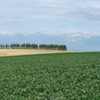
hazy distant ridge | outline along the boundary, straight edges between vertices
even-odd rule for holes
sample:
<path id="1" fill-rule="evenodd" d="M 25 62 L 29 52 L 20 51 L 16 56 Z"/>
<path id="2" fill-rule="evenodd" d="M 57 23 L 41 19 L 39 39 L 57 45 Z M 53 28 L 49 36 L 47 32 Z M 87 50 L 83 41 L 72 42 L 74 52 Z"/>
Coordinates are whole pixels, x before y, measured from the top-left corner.
<path id="1" fill-rule="evenodd" d="M 37 33 L 31 34 L 27 36 L 17 33 L 16 34 L 9 36 L 11 35 L 0 35 L 0 44 L 5 44 L 18 43 L 22 44 L 23 43 L 28 43 L 43 44 L 62 44 L 67 45 L 68 50 L 84 51 L 99 51 L 100 49 L 100 44 L 99 46 L 100 40 L 100 36 L 96 36 L 82 33 L 75 33 L 67 34 L 69 33 L 63 34 L 62 34 L 55 36 L 51 35 L 53 36 L 48 35 L 38 32 Z"/>

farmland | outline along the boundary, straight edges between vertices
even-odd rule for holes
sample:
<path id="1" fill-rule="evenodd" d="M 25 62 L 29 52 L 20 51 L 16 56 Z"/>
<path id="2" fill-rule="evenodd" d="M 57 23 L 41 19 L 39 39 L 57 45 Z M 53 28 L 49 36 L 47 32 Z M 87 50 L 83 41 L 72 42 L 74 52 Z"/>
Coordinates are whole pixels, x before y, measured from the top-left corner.
<path id="1" fill-rule="evenodd" d="M 92 52 L 90 53 L 65 53 L 47 54 L 43 54 L 20 56 L 5 57 L 1 57 L 0 60 L 0 100 L 100 100 L 100 52 Z"/>
<path id="2" fill-rule="evenodd" d="M 0 57 L 3 56 L 13 56 L 17 55 L 15 56 L 21 55 L 25 55 L 36 54 L 40 54 L 53 53 L 62 53 L 66 52 L 64 53 L 69 52 L 76 52 L 74 51 L 59 50 L 44 50 L 30 49 L 0 49 Z"/>

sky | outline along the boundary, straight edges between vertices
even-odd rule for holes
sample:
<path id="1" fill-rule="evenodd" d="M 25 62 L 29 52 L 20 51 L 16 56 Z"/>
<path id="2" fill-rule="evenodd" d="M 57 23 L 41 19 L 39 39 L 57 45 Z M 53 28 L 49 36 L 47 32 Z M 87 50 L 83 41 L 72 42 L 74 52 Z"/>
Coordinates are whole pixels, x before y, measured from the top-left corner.
<path id="1" fill-rule="evenodd" d="M 41 32 L 46 34 L 55 35 L 67 33 L 75 33 L 80 32 L 88 34 L 92 34 L 99 35 L 100 33 L 100 0 L 0 0 L 0 34 L 7 34 L 12 35 L 10 34 L 20 33 L 26 35 L 31 34 L 37 32 Z"/>

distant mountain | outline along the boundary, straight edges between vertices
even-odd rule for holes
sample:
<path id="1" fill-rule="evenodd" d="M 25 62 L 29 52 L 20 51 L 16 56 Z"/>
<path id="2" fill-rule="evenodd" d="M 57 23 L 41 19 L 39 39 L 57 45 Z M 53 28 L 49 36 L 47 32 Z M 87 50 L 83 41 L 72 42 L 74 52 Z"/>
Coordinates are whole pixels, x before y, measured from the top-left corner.
<path id="1" fill-rule="evenodd" d="M 36 32 L 38 33 L 31 34 L 27 36 L 25 36 L 21 34 L 17 33 L 13 35 L 9 36 L 10 35 L 0 35 L 0 44 L 6 44 L 17 43 L 21 44 L 24 43 L 28 43 L 43 44 L 62 44 L 67 45 L 68 50 L 84 51 L 100 51 L 100 44 L 99 46 L 100 40 L 100 36 L 96 36 L 88 34 L 77 32 L 79 33 L 73 33 L 69 34 L 69 33 L 57 35 L 57 36 L 42 34 L 44 33 Z"/>
<path id="2" fill-rule="evenodd" d="M 38 32 L 27 36 L 27 42 L 29 43 L 33 43 L 42 44 L 40 43 L 44 44 L 49 42 L 47 41 L 50 41 L 50 38 L 46 35 L 42 33 Z"/>
<path id="3" fill-rule="evenodd" d="M 22 43 L 26 40 L 23 40 L 27 37 L 21 34 L 17 33 L 9 37 L 11 38 L 10 43 Z"/>
<path id="4" fill-rule="evenodd" d="M 85 48 L 86 45 L 86 48 L 90 51 L 100 51 L 100 36 L 91 36 L 90 38 L 86 39 L 85 38 L 82 42 Z"/>

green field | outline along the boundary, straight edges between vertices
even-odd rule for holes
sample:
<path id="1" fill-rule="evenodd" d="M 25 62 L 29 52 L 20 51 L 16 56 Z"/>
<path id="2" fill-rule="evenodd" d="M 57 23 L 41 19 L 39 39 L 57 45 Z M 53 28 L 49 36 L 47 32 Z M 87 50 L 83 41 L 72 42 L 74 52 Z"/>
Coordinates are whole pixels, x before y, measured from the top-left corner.
<path id="1" fill-rule="evenodd" d="M 100 53 L 98 52 L 92 52 L 90 53 L 70 53 L 50 54 L 41 54 L 35 55 L 21 56 L 5 57 L 1 57 L 0 60 L 0 100 L 100 100 Z"/>

